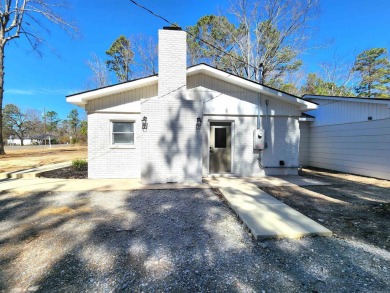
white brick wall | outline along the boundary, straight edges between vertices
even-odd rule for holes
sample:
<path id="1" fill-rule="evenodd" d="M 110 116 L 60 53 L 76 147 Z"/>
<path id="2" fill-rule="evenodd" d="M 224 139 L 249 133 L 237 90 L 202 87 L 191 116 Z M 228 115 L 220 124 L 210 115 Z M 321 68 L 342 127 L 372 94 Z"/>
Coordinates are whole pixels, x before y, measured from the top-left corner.
<path id="1" fill-rule="evenodd" d="M 201 148 L 202 140 L 200 132 L 196 131 L 196 125 L 197 117 L 201 117 L 201 102 L 187 100 L 186 79 L 186 33 L 182 31 L 168 30 L 159 30 L 159 71 L 158 98 L 141 101 L 141 115 L 148 117 L 148 129 L 142 133 L 142 166 L 141 177 L 143 182 L 148 183 L 183 182 L 202 182 L 201 165 Z"/>
<path id="2" fill-rule="evenodd" d="M 160 97 L 181 87 L 183 95 L 186 95 L 185 88 L 186 90 L 186 73 L 187 69 L 186 58 L 186 49 L 187 45 L 186 40 L 186 34 L 184 31 L 170 30 L 159 30 L 158 35 L 159 39 L 158 48 L 158 73 L 159 77 L 158 88 L 158 94 Z"/>
<path id="3" fill-rule="evenodd" d="M 298 117 L 271 117 L 269 119 L 268 127 L 266 131 L 267 148 L 263 151 L 262 158 L 262 164 L 266 169 L 266 175 L 293 174 L 297 174 L 297 168 L 299 165 L 299 148 L 300 134 Z M 280 167 L 279 163 L 282 159 L 285 163 L 285 167 Z M 266 119 L 264 116 L 262 119 L 264 124 Z"/>
<path id="4" fill-rule="evenodd" d="M 140 178 L 141 150 L 141 141 L 140 137 L 141 131 L 141 118 L 140 114 L 122 114 L 100 113 L 93 113 L 88 115 L 88 178 Z M 111 143 L 111 128 L 110 120 L 135 121 L 135 143 L 134 148 L 112 148 Z"/>
<path id="5" fill-rule="evenodd" d="M 149 183 L 182 182 L 202 182 L 201 165 L 201 148 L 202 142 L 201 133 L 196 130 L 196 123 L 197 117 L 201 116 L 200 103 L 179 98 L 175 96 L 158 100 L 151 100 L 145 101 L 142 105 L 142 115 L 148 116 L 148 129 L 142 133 L 142 182 Z"/>

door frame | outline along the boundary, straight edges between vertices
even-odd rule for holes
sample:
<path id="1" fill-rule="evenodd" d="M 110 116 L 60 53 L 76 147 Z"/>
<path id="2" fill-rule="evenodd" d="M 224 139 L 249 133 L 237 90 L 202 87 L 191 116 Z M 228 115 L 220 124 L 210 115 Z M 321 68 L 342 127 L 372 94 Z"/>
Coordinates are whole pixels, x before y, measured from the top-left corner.
<path id="1" fill-rule="evenodd" d="M 207 132 L 207 141 L 208 139 L 207 148 L 207 161 L 208 167 L 207 169 L 208 175 L 229 174 L 233 174 L 234 161 L 234 157 L 235 133 L 235 120 L 229 119 L 208 119 Z M 210 138 L 211 132 L 211 124 L 213 123 L 230 123 L 231 131 L 231 161 L 230 172 L 218 173 L 210 173 L 210 154 L 211 136 Z"/>

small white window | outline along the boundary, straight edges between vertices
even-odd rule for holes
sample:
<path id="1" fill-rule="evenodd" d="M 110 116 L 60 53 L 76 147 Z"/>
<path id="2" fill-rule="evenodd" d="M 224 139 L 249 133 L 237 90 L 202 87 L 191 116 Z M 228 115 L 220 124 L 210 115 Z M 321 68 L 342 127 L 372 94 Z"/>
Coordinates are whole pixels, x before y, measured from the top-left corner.
<path id="1" fill-rule="evenodd" d="M 134 145 L 134 122 L 112 122 L 112 144 L 115 145 Z"/>

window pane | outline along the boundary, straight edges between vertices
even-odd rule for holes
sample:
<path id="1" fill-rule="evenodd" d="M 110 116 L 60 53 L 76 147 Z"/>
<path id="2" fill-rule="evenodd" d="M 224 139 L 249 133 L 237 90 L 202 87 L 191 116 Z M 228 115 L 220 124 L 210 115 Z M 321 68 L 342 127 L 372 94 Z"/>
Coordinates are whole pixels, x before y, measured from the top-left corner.
<path id="1" fill-rule="evenodd" d="M 113 136 L 113 143 L 116 144 L 134 144 L 134 133 L 114 133 Z"/>
<path id="2" fill-rule="evenodd" d="M 226 128 L 215 128 L 215 148 L 226 148 L 227 142 L 227 133 Z"/>
<path id="3" fill-rule="evenodd" d="M 134 128 L 134 123 L 130 122 L 113 122 L 113 132 L 133 132 Z"/>

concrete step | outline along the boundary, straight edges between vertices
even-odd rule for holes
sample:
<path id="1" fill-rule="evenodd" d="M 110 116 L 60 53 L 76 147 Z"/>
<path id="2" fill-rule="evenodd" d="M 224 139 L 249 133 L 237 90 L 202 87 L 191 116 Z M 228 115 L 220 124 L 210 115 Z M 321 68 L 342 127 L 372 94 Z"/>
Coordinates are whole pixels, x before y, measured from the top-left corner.
<path id="1" fill-rule="evenodd" d="M 63 162 L 65 163 L 60 163 L 41 166 L 39 167 L 11 172 L 0 173 L 0 179 L 12 179 L 29 178 L 33 178 L 38 177 L 39 174 L 45 172 L 53 170 L 67 167 L 71 166 L 71 162 Z"/>

